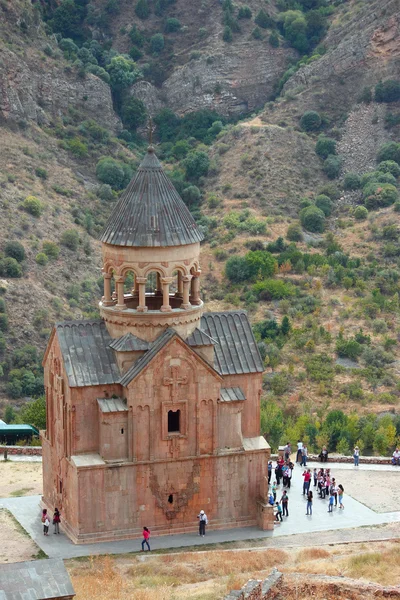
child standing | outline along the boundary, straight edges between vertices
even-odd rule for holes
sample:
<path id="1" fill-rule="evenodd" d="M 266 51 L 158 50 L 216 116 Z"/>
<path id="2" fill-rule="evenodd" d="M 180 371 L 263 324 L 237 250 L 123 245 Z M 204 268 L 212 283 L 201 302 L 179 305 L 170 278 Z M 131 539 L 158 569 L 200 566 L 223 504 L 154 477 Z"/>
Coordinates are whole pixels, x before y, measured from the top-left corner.
<path id="1" fill-rule="evenodd" d="M 282 508 L 278 501 L 276 504 L 277 511 L 276 514 L 275 519 L 278 523 L 278 521 L 282 522 L 283 521 L 282 512 Z"/>
<path id="2" fill-rule="evenodd" d="M 329 499 L 329 503 L 328 512 L 331 513 L 333 512 L 334 496 L 333 490 L 331 490 Z"/>
<path id="3" fill-rule="evenodd" d="M 344 489 L 342 485 L 340 484 L 339 483 L 338 490 L 338 491 L 339 508 L 344 510 L 343 499 Z"/>
<path id="4" fill-rule="evenodd" d="M 147 527 L 143 527 L 143 536 L 142 547 L 142 551 L 144 551 L 144 546 L 146 543 L 149 552 L 150 550 L 149 540 L 150 536 L 150 531 Z"/>

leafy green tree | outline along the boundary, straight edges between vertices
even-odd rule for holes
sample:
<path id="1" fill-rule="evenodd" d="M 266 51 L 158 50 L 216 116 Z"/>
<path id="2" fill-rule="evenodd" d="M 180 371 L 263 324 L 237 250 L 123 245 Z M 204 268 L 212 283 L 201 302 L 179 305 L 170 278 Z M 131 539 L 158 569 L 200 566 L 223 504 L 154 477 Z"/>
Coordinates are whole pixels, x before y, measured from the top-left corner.
<path id="1" fill-rule="evenodd" d="M 363 346 L 355 340 L 351 339 L 347 340 L 342 337 L 344 336 L 339 336 L 336 343 L 336 350 L 339 356 L 347 358 L 354 360 L 357 360 L 361 355 L 363 351 Z"/>
<path id="2" fill-rule="evenodd" d="M 284 36 L 294 48 L 298 50 L 300 53 L 305 54 L 309 48 L 309 42 L 307 38 L 307 22 L 303 13 L 299 10 L 289 10 L 279 15 L 279 22 L 282 28 Z"/>
<path id="3" fill-rule="evenodd" d="M 46 401 L 44 395 L 35 400 L 28 403 L 24 405 L 20 412 L 19 417 L 21 421 L 25 423 L 35 427 L 40 430 L 46 429 Z"/>
<path id="4" fill-rule="evenodd" d="M 25 250 L 23 246 L 20 242 L 16 241 L 10 241 L 5 244 L 4 252 L 5 256 L 13 258 L 19 262 L 22 262 L 26 257 Z"/>
<path id="5" fill-rule="evenodd" d="M 388 142 L 381 145 L 378 152 L 377 159 L 379 163 L 385 161 L 393 161 L 400 165 L 400 143 L 392 142 Z"/>
<path id="6" fill-rule="evenodd" d="M 249 268 L 250 277 L 255 280 L 261 278 L 269 277 L 273 275 L 275 271 L 277 264 L 276 259 L 268 252 L 262 251 L 256 250 L 258 251 L 251 251 L 246 254 L 245 258 Z"/>
<path id="7" fill-rule="evenodd" d="M 275 23 L 272 17 L 262 9 L 261 8 L 255 18 L 255 24 L 264 29 L 271 28 L 275 27 Z"/>
<path id="8" fill-rule="evenodd" d="M 196 186 L 192 185 L 184 189 L 182 193 L 182 198 L 188 207 L 192 207 L 200 204 L 201 198 L 201 193 L 200 189 Z"/>
<path id="9" fill-rule="evenodd" d="M 251 35 L 253 39 L 259 40 L 263 37 L 261 29 L 259 27 L 255 27 L 257 28 L 254 28 Z"/>
<path id="10" fill-rule="evenodd" d="M 118 161 L 111 157 L 102 157 L 98 162 L 96 166 L 96 176 L 102 183 L 109 184 L 113 189 L 118 190 L 123 189 L 126 182 L 126 175 L 122 164 Z"/>
<path id="11" fill-rule="evenodd" d="M 366 207 L 362 206 L 357 206 L 354 212 L 354 217 L 358 220 L 365 220 L 368 216 L 368 211 Z"/>
<path id="12" fill-rule="evenodd" d="M 163 51 L 165 44 L 164 36 L 160 33 L 157 33 L 150 38 L 150 46 L 151 52 L 155 54 L 159 54 Z"/>
<path id="13" fill-rule="evenodd" d="M 334 179 L 338 177 L 340 173 L 343 161 L 341 156 L 330 155 L 324 162 L 323 169 L 326 174 L 330 179 Z"/>
<path id="14" fill-rule="evenodd" d="M 61 237 L 61 244 L 65 246 L 71 250 L 75 251 L 78 249 L 79 243 L 79 235 L 76 229 L 69 229 L 64 231 Z"/>
<path id="15" fill-rule="evenodd" d="M 302 241 L 303 237 L 303 235 L 301 229 L 299 225 L 295 223 L 290 225 L 289 226 L 287 230 L 286 238 L 291 241 Z"/>
<path id="16" fill-rule="evenodd" d="M 317 207 L 313 205 L 300 210 L 300 220 L 304 228 L 311 232 L 318 233 L 322 233 L 325 228 L 325 216 L 322 210 Z"/>
<path id="17" fill-rule="evenodd" d="M 53 11 L 52 18 L 49 23 L 53 31 L 60 34 L 65 38 L 71 38 L 76 41 L 83 42 L 87 34 L 83 25 L 87 12 L 87 8 L 88 0 L 62 0 L 58 7 Z"/>
<path id="18" fill-rule="evenodd" d="M 45 254 L 49 259 L 55 260 L 59 257 L 60 250 L 59 246 L 54 242 L 49 240 L 44 240 L 42 245 L 42 249 Z"/>
<path id="19" fill-rule="evenodd" d="M 252 12 L 249 6 L 245 5 L 241 6 L 240 7 L 238 13 L 238 19 L 251 19 L 252 15 Z"/>
<path id="20" fill-rule="evenodd" d="M 332 138 L 327 137 L 323 135 L 320 135 L 316 144 L 315 150 L 318 156 L 323 159 L 327 159 L 329 155 L 336 155 L 336 141 Z"/>
<path id="21" fill-rule="evenodd" d="M 325 217 L 329 217 L 331 215 L 333 206 L 331 199 L 327 196 L 322 194 L 317 196 L 315 200 L 315 204 L 319 209 L 323 211 Z"/>
<path id="22" fill-rule="evenodd" d="M 359 175 L 355 173 L 347 173 L 344 178 L 344 189 L 347 190 L 356 190 L 360 188 L 361 186 L 361 179 Z"/>
<path id="23" fill-rule="evenodd" d="M 18 278 L 22 276 L 22 269 L 20 263 L 16 259 L 11 257 L 8 257 L 0 261 L 0 274 L 7 277 L 14 278 Z"/>
<path id="24" fill-rule="evenodd" d="M 392 160 L 388 160 L 386 161 L 382 161 L 378 166 L 378 171 L 384 173 L 389 173 L 396 178 L 400 177 L 400 168 L 399 164 Z"/>
<path id="25" fill-rule="evenodd" d="M 8 329 L 8 319 L 6 314 L 2 313 L 0 315 L 0 331 L 2 332 L 6 332 Z"/>
<path id="26" fill-rule="evenodd" d="M 132 85 L 141 75 L 141 73 L 134 62 L 128 57 L 124 55 L 113 56 L 106 68 L 110 76 L 110 85 L 114 91 L 118 92 Z"/>
<path id="27" fill-rule="evenodd" d="M 275 300 L 279 300 L 291 297 L 295 295 L 295 289 L 293 285 L 289 283 L 286 283 L 280 279 L 267 279 L 262 281 L 257 282 L 252 288 L 252 290 L 260 300 L 268 301 Z"/>
<path id="28" fill-rule="evenodd" d="M 176 159 L 181 160 L 186 157 L 188 153 L 190 150 L 190 146 L 187 140 L 178 140 L 174 145 L 172 149 L 172 153 Z"/>
<path id="29" fill-rule="evenodd" d="M 321 117 L 318 112 L 310 110 L 305 112 L 301 118 L 300 123 L 301 128 L 305 131 L 316 131 L 322 126 L 322 121 Z"/>
<path id="30" fill-rule="evenodd" d="M 59 46 L 62 51 L 63 51 L 66 58 L 70 59 L 70 60 L 74 58 L 78 54 L 79 48 L 74 42 L 72 39 L 68 38 L 64 38 L 59 41 Z"/>
<path id="31" fill-rule="evenodd" d="M 138 0 L 138 1 L 135 8 L 135 12 L 138 17 L 143 20 L 147 19 L 149 17 L 150 13 L 150 9 L 149 5 L 148 0 Z"/>
<path id="32" fill-rule="evenodd" d="M 233 283 L 240 283 L 249 280 L 250 276 L 250 268 L 245 258 L 237 256 L 232 256 L 234 257 L 229 258 L 225 266 L 225 274 L 228 279 Z"/>
<path id="33" fill-rule="evenodd" d="M 388 80 L 379 82 L 375 87 L 375 102 L 395 102 L 400 100 L 400 81 L 396 80 Z"/>
<path id="34" fill-rule="evenodd" d="M 282 320 L 281 325 L 281 333 L 285 336 L 287 336 L 289 333 L 291 329 L 291 324 L 289 319 L 287 315 L 285 315 Z"/>
<path id="35" fill-rule="evenodd" d="M 134 131 L 141 125 L 146 122 L 147 112 L 145 104 L 139 99 L 134 97 L 131 97 L 123 103 L 121 110 L 121 117 L 124 127 L 133 131 Z"/>
<path id="36" fill-rule="evenodd" d="M 268 400 L 261 400 L 261 431 L 270 444 L 273 449 L 277 451 L 284 429 L 284 417 L 281 409 L 275 402 Z"/>
<path id="37" fill-rule="evenodd" d="M 168 18 L 166 21 L 165 28 L 165 32 L 168 33 L 176 32 L 180 30 L 182 26 L 181 27 L 181 22 L 176 18 Z"/>
<path id="38" fill-rule="evenodd" d="M 201 151 L 191 151 L 188 155 L 184 161 L 184 165 L 186 173 L 186 177 L 190 180 L 197 181 L 201 177 L 207 175 L 209 168 L 210 164 L 210 160 L 208 156 L 205 152 Z"/>
<path id="39" fill-rule="evenodd" d="M 8 424 L 9 424 L 13 423 L 16 417 L 16 413 L 12 406 L 11 405 L 7 405 L 5 409 L 4 417 L 4 421 Z"/>

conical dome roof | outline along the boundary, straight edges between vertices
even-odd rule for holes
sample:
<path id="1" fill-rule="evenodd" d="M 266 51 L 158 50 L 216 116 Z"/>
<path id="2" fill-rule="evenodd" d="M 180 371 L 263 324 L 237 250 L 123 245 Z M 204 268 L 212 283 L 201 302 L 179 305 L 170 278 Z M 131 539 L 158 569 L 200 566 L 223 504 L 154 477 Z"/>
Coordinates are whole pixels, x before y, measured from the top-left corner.
<path id="1" fill-rule="evenodd" d="M 202 241 L 204 237 L 186 206 L 171 182 L 166 175 L 151 146 L 140 165 L 136 174 L 120 198 L 109 219 L 101 238 L 102 242 L 113 245 L 133 247 L 160 247 L 186 245 Z"/>

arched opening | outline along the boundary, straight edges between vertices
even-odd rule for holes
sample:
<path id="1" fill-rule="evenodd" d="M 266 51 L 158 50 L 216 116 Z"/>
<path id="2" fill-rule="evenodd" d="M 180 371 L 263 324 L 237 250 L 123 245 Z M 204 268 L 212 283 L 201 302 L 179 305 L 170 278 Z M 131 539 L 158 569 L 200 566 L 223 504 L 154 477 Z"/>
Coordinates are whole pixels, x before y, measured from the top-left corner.
<path id="1" fill-rule="evenodd" d="M 159 271 L 153 270 L 155 271 L 149 271 L 146 275 L 145 292 L 146 296 L 145 297 L 146 306 L 148 310 L 160 310 L 163 305 L 163 275 Z"/>
<path id="2" fill-rule="evenodd" d="M 133 270 L 129 269 L 129 270 L 124 271 L 123 275 L 124 279 L 124 300 L 126 308 L 133 309 L 137 309 L 139 302 L 139 287 L 136 274 Z"/>

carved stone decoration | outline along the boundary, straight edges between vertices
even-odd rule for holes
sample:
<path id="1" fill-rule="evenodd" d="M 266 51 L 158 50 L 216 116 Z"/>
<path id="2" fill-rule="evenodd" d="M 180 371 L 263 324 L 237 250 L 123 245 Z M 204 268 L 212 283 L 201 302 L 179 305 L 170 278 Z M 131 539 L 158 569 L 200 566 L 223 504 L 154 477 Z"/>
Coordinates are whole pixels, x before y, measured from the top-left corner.
<path id="1" fill-rule="evenodd" d="M 170 386 L 170 396 L 172 403 L 178 399 L 179 387 L 181 385 L 186 385 L 188 382 L 188 377 L 186 376 L 179 377 L 180 368 L 176 366 L 171 366 L 171 377 L 163 377 L 163 386 Z"/>

